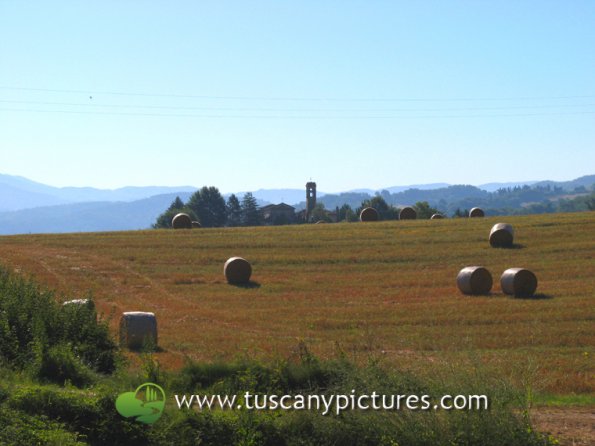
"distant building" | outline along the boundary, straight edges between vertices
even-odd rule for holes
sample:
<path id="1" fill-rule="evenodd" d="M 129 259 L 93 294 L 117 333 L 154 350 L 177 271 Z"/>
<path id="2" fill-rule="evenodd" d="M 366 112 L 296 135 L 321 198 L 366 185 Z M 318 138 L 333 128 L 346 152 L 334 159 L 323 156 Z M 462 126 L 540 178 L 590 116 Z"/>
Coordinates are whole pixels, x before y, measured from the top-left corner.
<path id="1" fill-rule="evenodd" d="M 296 218 L 295 212 L 295 208 L 291 206 L 284 203 L 278 204 L 271 204 L 260 208 L 264 221 L 266 225 L 275 225 L 290 224 L 295 222 Z"/>
<path id="2" fill-rule="evenodd" d="M 316 205 L 316 183 L 311 181 L 306 183 L 306 210 L 305 221 L 309 221 L 312 213 Z"/>

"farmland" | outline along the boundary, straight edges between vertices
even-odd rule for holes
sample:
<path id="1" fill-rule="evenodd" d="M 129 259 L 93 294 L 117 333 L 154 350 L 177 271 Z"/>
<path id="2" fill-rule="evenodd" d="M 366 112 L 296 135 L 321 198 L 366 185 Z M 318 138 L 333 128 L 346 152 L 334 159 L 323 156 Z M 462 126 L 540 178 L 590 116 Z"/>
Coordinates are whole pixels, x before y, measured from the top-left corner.
<path id="1" fill-rule="evenodd" d="M 279 227 L 235 228 L 9 236 L 0 238 L 0 262 L 13 270 L 74 299 L 91 293 L 104 317 L 110 317 L 114 335 L 121 311 L 152 311 L 158 318 L 160 351 L 154 356 L 168 370 L 178 369 L 188 357 L 194 360 L 230 360 L 244 356 L 265 360 L 290 357 L 301 342 L 316 356 L 329 359 L 340 354 L 362 364 L 372 358 L 421 374 L 438 375 L 479 365 L 522 388 L 529 387 L 544 399 L 562 396 L 577 398 L 594 395 L 595 315 L 595 216 L 592 212 L 535 216 L 289 226 Z M 516 299 L 500 293 L 499 278 L 503 270 L 516 266 L 530 269 L 539 277 L 538 295 L 532 299 Z M 495 281 L 491 296 L 463 296 L 454 285 L 458 270 L 467 265 L 483 265 L 491 271 Z M 242 256 L 252 263 L 254 280 L 249 287 L 228 286 L 222 274 L 224 261 L 231 256 Z M 492 249 L 487 241 L 490 227 L 503 220 L 515 227 L 515 248 Z M 132 368 L 137 364 L 134 354 L 129 354 Z"/>

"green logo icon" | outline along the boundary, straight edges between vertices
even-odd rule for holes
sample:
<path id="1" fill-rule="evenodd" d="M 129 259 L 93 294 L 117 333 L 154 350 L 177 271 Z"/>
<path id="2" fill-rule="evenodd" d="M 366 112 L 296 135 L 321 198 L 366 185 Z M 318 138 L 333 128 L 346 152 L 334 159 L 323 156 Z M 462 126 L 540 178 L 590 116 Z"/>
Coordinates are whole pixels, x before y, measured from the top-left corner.
<path id="1" fill-rule="evenodd" d="M 165 393 L 160 386 L 153 383 L 144 383 L 139 386 L 135 392 L 127 392 L 120 394 L 116 400 L 115 405 L 118 412 L 124 417 L 129 418 L 133 417 L 136 421 L 147 424 L 153 423 L 159 419 L 163 412 L 165 404 Z"/>

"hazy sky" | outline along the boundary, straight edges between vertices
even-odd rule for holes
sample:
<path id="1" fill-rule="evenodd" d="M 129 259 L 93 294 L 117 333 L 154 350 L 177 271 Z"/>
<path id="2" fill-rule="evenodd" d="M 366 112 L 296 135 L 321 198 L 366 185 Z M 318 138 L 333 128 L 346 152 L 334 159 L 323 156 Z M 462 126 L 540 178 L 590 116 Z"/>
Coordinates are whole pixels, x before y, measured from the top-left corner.
<path id="1" fill-rule="evenodd" d="M 595 1 L 248 1 L 0 1 L 0 173 L 20 175 L 55 186 L 89 186 L 113 188 L 128 185 L 217 185 L 223 192 L 276 188 L 300 188 L 312 177 L 324 191 L 436 182 L 479 184 L 484 182 L 546 179 L 561 180 L 595 173 Z"/>

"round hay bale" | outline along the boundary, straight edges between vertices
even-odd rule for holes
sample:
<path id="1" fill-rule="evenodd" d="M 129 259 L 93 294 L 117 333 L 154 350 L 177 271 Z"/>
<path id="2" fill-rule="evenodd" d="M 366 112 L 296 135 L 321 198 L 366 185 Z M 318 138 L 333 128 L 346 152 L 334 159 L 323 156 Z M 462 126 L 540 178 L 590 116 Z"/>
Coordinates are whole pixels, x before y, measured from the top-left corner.
<path id="1" fill-rule="evenodd" d="M 411 207 L 407 206 L 407 207 L 402 208 L 399 213 L 399 220 L 413 220 L 417 218 L 417 213 L 415 209 Z"/>
<path id="2" fill-rule="evenodd" d="M 153 346 L 157 346 L 157 322 L 154 313 L 150 312 L 144 312 L 134 311 L 132 312 L 124 312 L 120 320 L 119 330 L 120 332 L 120 345 L 132 349 L 138 349 L 148 344 Z"/>
<path id="3" fill-rule="evenodd" d="M 477 207 L 473 207 L 469 212 L 469 216 L 470 218 L 479 217 L 484 217 L 485 215 L 484 211 L 481 208 Z"/>
<path id="4" fill-rule="evenodd" d="M 533 296 L 537 288 L 538 282 L 534 273 L 524 268 L 509 268 L 503 272 L 500 281 L 501 288 L 504 293 L 518 297 L 528 297 Z"/>
<path id="5" fill-rule="evenodd" d="M 89 299 L 74 299 L 72 300 L 66 301 L 62 304 L 63 306 L 72 305 L 86 305 L 90 303 L 92 306 L 93 304 L 93 302 Z"/>
<path id="6" fill-rule="evenodd" d="M 224 274 L 228 283 L 235 284 L 245 284 L 249 282 L 251 276 L 252 270 L 251 266 L 249 262 L 243 258 L 239 257 L 231 257 L 225 262 L 224 269 Z"/>
<path id="7" fill-rule="evenodd" d="M 319 220 L 314 224 L 322 224 L 327 222 L 323 220 Z"/>
<path id="8" fill-rule="evenodd" d="M 443 215 L 439 213 L 436 213 L 431 216 L 431 219 L 443 219 L 445 218 L 444 215 Z"/>
<path id="9" fill-rule="evenodd" d="M 488 294 L 492 288 L 493 280 L 490 272 L 485 268 L 481 266 L 470 266 L 462 269 L 457 276 L 457 285 L 461 292 L 465 294 L 474 295 Z"/>
<path id="10" fill-rule="evenodd" d="M 188 229 L 192 228 L 192 221 L 189 215 L 185 213 L 178 213 L 173 217 L 172 222 L 172 227 L 175 229 Z"/>
<path id="11" fill-rule="evenodd" d="M 379 220 L 379 216 L 378 212 L 375 208 L 369 207 L 365 207 L 360 213 L 360 221 L 365 222 L 377 221 Z"/>
<path id="12" fill-rule="evenodd" d="M 512 225 L 504 223 L 496 223 L 492 228 L 490 232 L 489 238 L 489 242 L 492 247 L 511 247 L 513 244 L 514 233 Z"/>
<path id="13" fill-rule="evenodd" d="M 200 222 L 196 221 L 192 221 L 191 223 L 191 227 L 194 228 L 201 228 L 201 226 Z"/>

